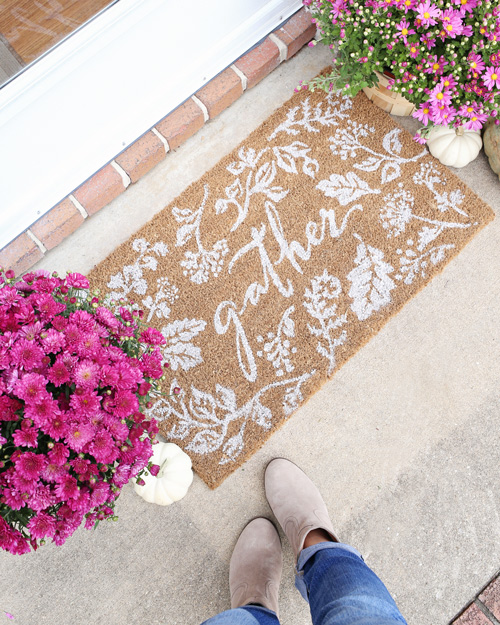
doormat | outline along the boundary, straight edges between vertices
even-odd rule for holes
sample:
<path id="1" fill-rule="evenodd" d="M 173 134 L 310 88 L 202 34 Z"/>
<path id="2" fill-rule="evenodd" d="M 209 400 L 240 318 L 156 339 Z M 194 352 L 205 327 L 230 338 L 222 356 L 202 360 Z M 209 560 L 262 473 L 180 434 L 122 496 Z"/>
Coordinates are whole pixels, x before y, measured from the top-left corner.
<path id="1" fill-rule="evenodd" d="M 434 158 L 361 93 L 354 98 L 303 91 L 293 96 L 242 143 L 90 273 L 92 288 L 98 287 L 112 300 L 134 301 L 144 312 L 144 321 L 160 330 L 166 339 L 163 354 L 169 364 L 165 394 L 180 386 L 180 394 L 159 399 L 150 411 L 160 422 L 160 433 L 190 454 L 194 469 L 211 488 L 215 488 L 261 446 L 320 387 L 455 256 L 474 235 L 493 218 L 493 211 L 451 172 Z"/>

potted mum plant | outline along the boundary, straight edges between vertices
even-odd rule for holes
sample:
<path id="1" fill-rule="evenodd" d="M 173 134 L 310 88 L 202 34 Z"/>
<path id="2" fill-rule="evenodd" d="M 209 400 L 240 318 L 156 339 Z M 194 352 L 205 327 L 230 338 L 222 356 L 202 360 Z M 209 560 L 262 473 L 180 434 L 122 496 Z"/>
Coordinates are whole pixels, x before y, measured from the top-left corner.
<path id="1" fill-rule="evenodd" d="M 158 428 L 154 419 L 145 417 L 144 409 L 152 407 L 151 400 L 158 390 L 158 380 L 163 377 L 162 357 L 159 346 L 166 341 L 159 331 L 141 326 L 141 311 L 127 309 L 119 305 L 112 310 L 102 304 L 95 293 L 90 293 L 87 278 L 75 272 L 62 278 L 44 271 L 25 274 L 22 279 L 16 281 L 12 271 L 0 271 L 0 547 L 14 554 L 24 554 L 50 539 L 59 546 L 83 523 L 90 529 L 105 519 L 115 519 L 114 506 L 123 486 L 132 478 L 139 479 L 144 469 L 156 474 L 160 468 L 151 464 L 152 447 Z"/>
<path id="2" fill-rule="evenodd" d="M 498 125 L 500 94 L 500 8 L 498 2 L 475 0 L 370 0 L 363 2 L 356 0 L 303 0 L 316 24 L 322 41 L 337 52 L 332 71 L 309 82 L 300 88 L 340 90 L 352 97 L 362 89 L 376 85 L 384 73 L 387 77 L 387 89 L 405 97 L 417 109 L 411 114 L 424 125 L 414 138 L 421 143 L 430 142 L 431 132 L 434 127 L 444 127 L 457 134 L 479 131 L 491 117 Z"/>

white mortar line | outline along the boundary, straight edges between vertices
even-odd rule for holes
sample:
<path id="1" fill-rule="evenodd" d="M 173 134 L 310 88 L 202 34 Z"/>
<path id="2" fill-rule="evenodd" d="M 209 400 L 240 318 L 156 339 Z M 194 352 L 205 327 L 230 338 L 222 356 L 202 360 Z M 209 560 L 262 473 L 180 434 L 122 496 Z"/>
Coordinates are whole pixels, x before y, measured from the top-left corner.
<path id="1" fill-rule="evenodd" d="M 237 67 L 233 63 L 230 67 L 240 78 L 242 85 L 243 91 L 247 90 L 248 79 L 246 75 Z"/>
<path id="2" fill-rule="evenodd" d="M 26 233 L 33 241 L 39 248 L 44 255 L 47 251 L 47 249 L 41 241 L 28 229 Z"/>
<path id="3" fill-rule="evenodd" d="M 286 44 L 277 37 L 274 33 L 270 33 L 268 36 L 277 46 L 279 48 L 280 54 L 280 63 L 286 60 L 288 52 L 288 48 Z"/>
<path id="4" fill-rule="evenodd" d="M 119 173 L 122 179 L 125 188 L 126 188 L 131 184 L 131 180 L 127 173 L 125 171 L 118 163 L 113 160 L 110 164 L 111 164 L 114 169 Z"/>
<path id="5" fill-rule="evenodd" d="M 171 150 L 170 149 L 167 139 L 154 127 L 150 129 L 162 142 L 165 148 L 165 152 L 167 153 Z"/>
<path id="6" fill-rule="evenodd" d="M 82 215 L 85 220 L 88 216 L 88 214 L 84 207 L 83 207 L 73 195 L 69 195 L 68 197 L 69 199 Z"/>
<path id="7" fill-rule="evenodd" d="M 207 107 L 194 95 L 190 97 L 195 103 L 202 111 L 204 115 L 204 122 L 209 121 L 209 115 Z"/>

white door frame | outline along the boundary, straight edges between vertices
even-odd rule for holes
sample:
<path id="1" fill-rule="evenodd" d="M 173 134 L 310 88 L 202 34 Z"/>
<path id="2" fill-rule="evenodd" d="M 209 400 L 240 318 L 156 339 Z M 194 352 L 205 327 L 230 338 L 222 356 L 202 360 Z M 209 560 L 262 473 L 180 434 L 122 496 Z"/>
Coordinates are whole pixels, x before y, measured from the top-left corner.
<path id="1" fill-rule="evenodd" d="M 302 6 L 301 0 L 197 0 L 186 5 L 175 0 L 120 0 L 65 40 L 23 73 L 0 89 L 0 249 L 23 231 L 212 78 L 243 54 Z"/>

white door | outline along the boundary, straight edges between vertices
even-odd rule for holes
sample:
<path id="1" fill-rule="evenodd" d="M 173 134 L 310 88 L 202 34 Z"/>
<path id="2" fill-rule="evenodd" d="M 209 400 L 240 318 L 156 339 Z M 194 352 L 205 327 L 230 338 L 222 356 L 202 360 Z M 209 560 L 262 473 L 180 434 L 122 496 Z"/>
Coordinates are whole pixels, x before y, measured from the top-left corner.
<path id="1" fill-rule="evenodd" d="M 301 7 L 301 0 L 195 0 L 185 4 L 176 0 L 120 0 L 67 39 L 23 73 L 0 89 L 0 249 L 8 243 L 162 118 Z"/>

